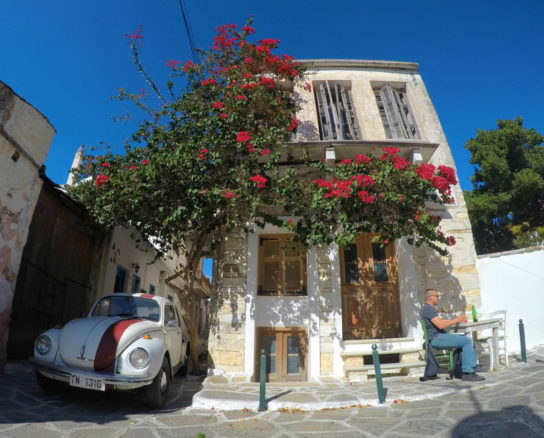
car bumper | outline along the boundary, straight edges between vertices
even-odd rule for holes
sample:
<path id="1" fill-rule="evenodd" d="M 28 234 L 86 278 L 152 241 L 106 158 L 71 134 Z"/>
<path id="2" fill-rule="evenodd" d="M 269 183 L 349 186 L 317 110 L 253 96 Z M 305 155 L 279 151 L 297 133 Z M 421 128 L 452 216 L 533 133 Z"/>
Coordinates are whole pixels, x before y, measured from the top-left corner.
<path id="1" fill-rule="evenodd" d="M 94 379 L 100 379 L 107 385 L 111 385 L 116 389 L 133 389 L 151 384 L 153 380 L 153 377 L 145 376 L 132 376 L 116 375 L 77 370 L 75 370 L 54 364 L 47 364 L 40 361 L 31 356 L 28 361 L 33 364 L 37 371 L 49 378 L 66 383 L 70 383 L 70 376 L 75 373 Z"/>

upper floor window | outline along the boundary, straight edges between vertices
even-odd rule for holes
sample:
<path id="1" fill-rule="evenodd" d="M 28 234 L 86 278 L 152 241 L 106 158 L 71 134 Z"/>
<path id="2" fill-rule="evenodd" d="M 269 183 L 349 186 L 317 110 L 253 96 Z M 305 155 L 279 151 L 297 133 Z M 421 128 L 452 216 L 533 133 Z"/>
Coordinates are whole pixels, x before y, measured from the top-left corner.
<path id="1" fill-rule="evenodd" d="M 407 99 L 405 91 L 388 85 L 385 85 L 374 90 L 377 104 L 385 131 L 387 139 L 420 139 L 421 137 Z"/>
<path id="2" fill-rule="evenodd" d="M 354 140 L 359 139 L 359 130 L 353 106 L 353 101 L 350 88 L 340 82 L 328 81 L 315 84 L 314 87 L 319 123 L 321 140 Z"/>
<path id="3" fill-rule="evenodd" d="M 289 236 L 280 236 L 278 237 L 261 237 L 260 241 L 259 256 L 259 278 L 258 295 L 307 295 L 306 282 L 306 249 L 299 244 L 289 241 Z"/>

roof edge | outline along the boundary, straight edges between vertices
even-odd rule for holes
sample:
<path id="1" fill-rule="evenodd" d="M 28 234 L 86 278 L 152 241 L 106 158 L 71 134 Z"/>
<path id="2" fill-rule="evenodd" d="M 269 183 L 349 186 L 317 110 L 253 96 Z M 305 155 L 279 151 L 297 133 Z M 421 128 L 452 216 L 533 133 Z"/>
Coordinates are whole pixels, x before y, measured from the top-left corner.
<path id="1" fill-rule="evenodd" d="M 297 59 L 296 61 L 301 63 L 307 67 L 348 67 L 371 68 L 404 69 L 402 70 L 418 70 L 419 64 L 415 62 L 387 61 L 385 60 L 369 60 L 347 59 Z"/>

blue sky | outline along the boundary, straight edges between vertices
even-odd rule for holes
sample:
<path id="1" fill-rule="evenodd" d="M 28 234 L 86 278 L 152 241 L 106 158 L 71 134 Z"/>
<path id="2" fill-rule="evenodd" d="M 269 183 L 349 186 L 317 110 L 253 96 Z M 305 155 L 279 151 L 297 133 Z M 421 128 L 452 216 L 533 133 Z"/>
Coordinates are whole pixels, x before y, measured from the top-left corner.
<path id="1" fill-rule="evenodd" d="M 298 58 L 339 58 L 414 61 L 419 63 L 421 73 L 437 111 L 456 161 L 462 188 L 471 188 L 468 178 L 473 172 L 463 145 L 477 130 L 495 128 L 497 118 L 523 117 L 525 126 L 544 133 L 544 29 L 542 25 L 544 3 L 540 1 L 412 1 L 342 0 L 335 2 L 312 0 L 262 2 L 234 0 L 198 2 L 194 0 L 184 0 L 198 47 L 208 47 L 211 43 L 216 26 L 227 22 L 242 24 L 248 15 L 253 16 L 258 38 L 276 38 L 281 40 L 281 53 L 291 54 Z M 0 5 L 0 79 L 45 115 L 57 130 L 46 163 L 48 176 L 58 183 L 64 183 L 75 152 L 80 145 L 97 145 L 101 141 L 118 146 L 134 127 L 112 122 L 111 116 L 124 114 L 127 108 L 110 98 L 120 86 L 137 91 L 146 85 L 132 64 L 124 35 L 136 29 L 141 23 L 144 36 L 143 63 L 160 85 L 167 79 L 166 59 L 190 60 L 190 51 L 178 0 L 151 1 L 147 0 L 97 0 L 90 2 L 51 0 L 3 0 Z"/>

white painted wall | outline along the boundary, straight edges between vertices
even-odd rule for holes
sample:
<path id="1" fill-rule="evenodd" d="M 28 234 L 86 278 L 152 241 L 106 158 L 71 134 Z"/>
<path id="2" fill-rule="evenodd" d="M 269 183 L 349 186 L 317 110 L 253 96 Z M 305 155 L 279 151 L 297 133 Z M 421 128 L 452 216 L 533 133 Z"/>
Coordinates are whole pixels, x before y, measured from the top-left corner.
<path id="1" fill-rule="evenodd" d="M 507 309 L 506 333 L 507 337 L 507 347 L 510 352 L 520 352 L 519 319 L 523 320 L 525 328 L 526 347 L 529 348 L 544 344 L 544 248 L 535 249 L 533 248 L 479 256 L 477 262 L 477 269 L 480 277 L 482 305 L 478 312 L 484 314 L 497 310 Z"/>

